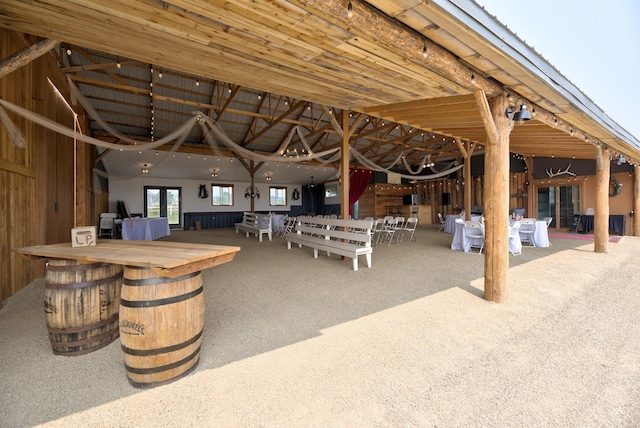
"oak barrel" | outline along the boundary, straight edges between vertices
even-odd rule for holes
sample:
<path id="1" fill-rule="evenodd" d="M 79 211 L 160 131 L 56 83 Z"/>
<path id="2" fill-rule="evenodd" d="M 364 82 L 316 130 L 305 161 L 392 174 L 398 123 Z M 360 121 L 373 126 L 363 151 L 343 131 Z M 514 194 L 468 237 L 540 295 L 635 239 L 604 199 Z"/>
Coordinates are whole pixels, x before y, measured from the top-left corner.
<path id="1" fill-rule="evenodd" d="M 119 300 L 123 271 L 120 265 L 101 263 L 82 264 L 72 260 L 51 259 L 46 266 L 44 307 L 49 337 L 54 354 L 73 356 L 84 354 L 97 350 L 113 342 L 119 336 L 118 320 Z"/>
<path id="2" fill-rule="evenodd" d="M 202 275 L 199 271 L 174 278 L 159 277 L 152 269 L 125 266 L 120 305 L 120 337 L 127 377 L 131 385 L 141 388 L 154 387 L 177 380 L 193 371 L 198 366 L 204 323 L 204 301 Z"/>

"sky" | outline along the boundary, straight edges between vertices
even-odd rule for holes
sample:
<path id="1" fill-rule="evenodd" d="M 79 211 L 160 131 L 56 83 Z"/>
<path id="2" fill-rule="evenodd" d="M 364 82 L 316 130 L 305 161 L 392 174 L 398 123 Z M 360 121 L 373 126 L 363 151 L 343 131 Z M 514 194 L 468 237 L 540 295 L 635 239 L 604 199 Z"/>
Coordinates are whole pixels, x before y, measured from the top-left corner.
<path id="1" fill-rule="evenodd" d="M 536 0 L 532 1 L 510 0 L 474 0 L 535 50 L 588 97 L 619 125 L 640 140 L 640 81 L 640 0 Z"/>

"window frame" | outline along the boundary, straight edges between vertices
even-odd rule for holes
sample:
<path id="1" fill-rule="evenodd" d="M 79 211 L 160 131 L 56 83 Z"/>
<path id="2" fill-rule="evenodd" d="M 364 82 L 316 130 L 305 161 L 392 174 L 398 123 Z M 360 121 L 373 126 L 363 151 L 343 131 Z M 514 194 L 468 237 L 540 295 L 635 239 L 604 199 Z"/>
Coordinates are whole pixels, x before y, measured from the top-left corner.
<path id="1" fill-rule="evenodd" d="M 288 187 L 286 186 L 269 186 L 269 205 L 272 206 L 277 206 L 279 207 L 288 205 L 288 197 L 287 195 L 288 191 Z M 272 192 L 272 190 L 278 190 L 282 192 L 281 196 L 284 198 L 284 203 L 282 204 L 273 203 Z M 275 197 L 277 199 L 279 195 L 276 194 Z"/>
<path id="2" fill-rule="evenodd" d="M 235 198 L 234 184 L 212 183 L 211 186 L 211 197 L 210 201 L 212 206 L 234 206 L 235 204 L 234 200 Z M 227 204 L 219 203 L 218 204 L 214 203 L 214 196 L 217 193 L 213 191 L 216 187 L 221 189 L 225 188 L 230 190 L 230 203 Z M 221 200 L 222 198 L 221 192 L 217 192 Z"/>

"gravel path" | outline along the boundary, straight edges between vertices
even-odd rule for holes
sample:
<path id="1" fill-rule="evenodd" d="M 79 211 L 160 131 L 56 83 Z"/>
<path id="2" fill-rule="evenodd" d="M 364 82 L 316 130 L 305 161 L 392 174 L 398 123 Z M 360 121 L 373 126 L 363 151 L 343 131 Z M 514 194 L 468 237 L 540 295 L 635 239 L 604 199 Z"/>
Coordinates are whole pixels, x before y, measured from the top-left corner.
<path id="1" fill-rule="evenodd" d="M 287 249 L 282 238 L 261 243 L 228 230 L 176 232 L 168 239 L 243 246 L 233 262 L 204 271 L 205 291 L 205 332 L 199 367 L 192 375 L 168 385 L 148 390 L 133 389 L 126 380 L 119 340 L 98 351 L 77 358 L 52 355 L 42 309 L 43 279 L 36 281 L 7 301 L 0 312 L 0 427 L 52 426 L 115 427 L 236 427 L 329 427 L 413 426 L 420 427 L 640 427 L 640 279 L 636 255 L 640 253 L 640 238 L 630 237 L 609 245 L 609 254 L 594 254 L 592 242 L 552 238 L 552 248 L 524 248 L 522 256 L 510 256 L 509 303 L 495 304 L 482 300 L 483 257 L 447 249 L 452 237 L 429 227 L 418 229 L 416 242 L 374 248 L 373 268 L 351 271 L 351 262 L 324 256 L 314 260 L 310 249 Z"/>

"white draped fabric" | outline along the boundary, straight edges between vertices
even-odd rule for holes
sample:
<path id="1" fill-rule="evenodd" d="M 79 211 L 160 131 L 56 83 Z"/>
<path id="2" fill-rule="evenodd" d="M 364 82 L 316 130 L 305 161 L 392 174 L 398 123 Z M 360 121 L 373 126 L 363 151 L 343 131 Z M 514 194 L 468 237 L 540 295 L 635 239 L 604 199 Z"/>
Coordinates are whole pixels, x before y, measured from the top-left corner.
<path id="1" fill-rule="evenodd" d="M 218 141 L 242 158 L 260 162 L 298 162 L 314 160 L 324 164 L 336 162 L 344 155 L 339 148 L 313 153 L 306 139 L 300 125 L 293 127 L 278 148 L 277 152 L 272 154 L 258 153 L 245 148 L 231 140 L 220 127 L 215 120 L 198 111 L 173 132 L 165 137 L 151 142 L 138 141 L 119 133 L 105 122 L 85 98 L 73 82 L 69 81 L 73 99 L 80 103 L 91 118 L 99 123 L 108 133 L 129 144 L 118 144 L 106 142 L 80 133 L 75 129 L 71 129 L 54 121 L 8 102 L 0 99 L 0 118 L 13 144 L 17 146 L 24 143 L 24 137 L 1 107 L 3 107 L 39 125 L 71 138 L 103 148 L 124 151 L 136 151 L 154 149 L 175 141 L 170 151 L 165 154 L 155 166 L 159 165 L 181 146 L 195 124 L 199 123 L 205 139 L 215 155 L 222 156 Z M 402 152 L 390 167 L 385 168 L 368 159 L 351 146 L 347 155 L 361 165 L 374 171 L 392 172 L 403 178 L 419 181 L 431 180 L 443 177 L 462 168 L 463 165 L 452 166 L 443 171 L 427 175 L 418 175 L 423 171 L 429 154 L 425 155 L 417 170 L 413 171 Z M 307 153 L 291 156 L 288 150 L 293 140 L 294 136 L 298 137 Z M 400 174 L 391 170 L 400 160 L 404 161 L 404 166 L 410 174 Z"/>

